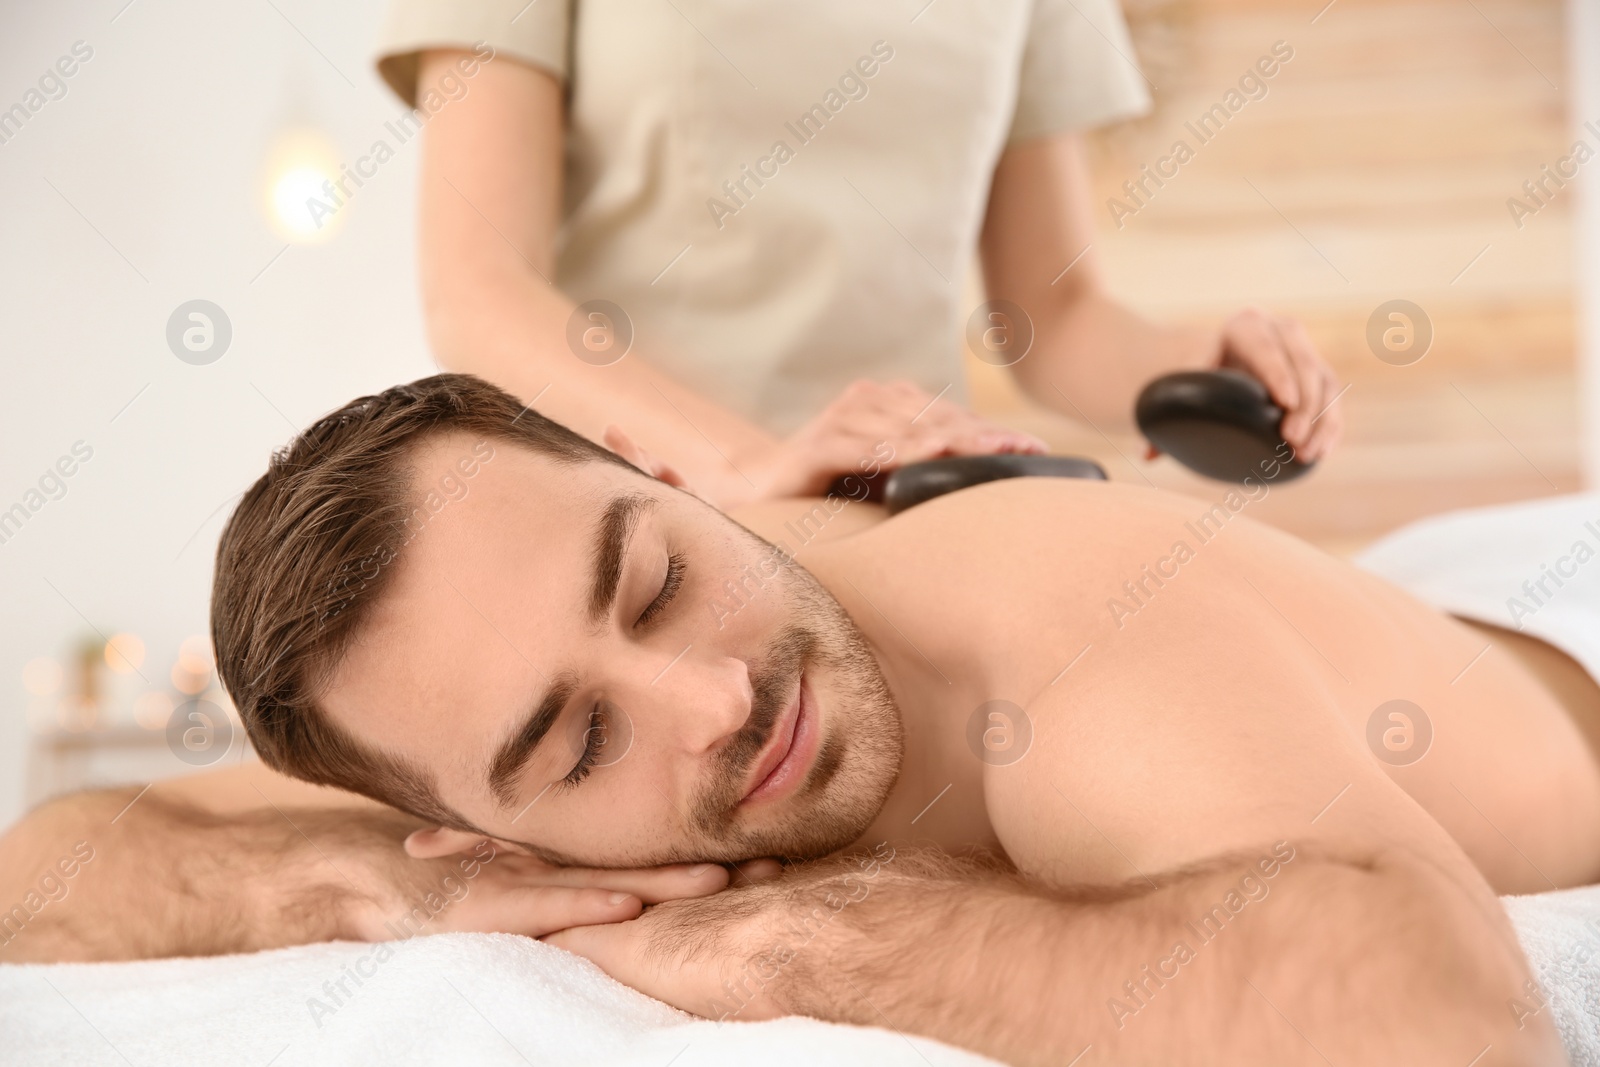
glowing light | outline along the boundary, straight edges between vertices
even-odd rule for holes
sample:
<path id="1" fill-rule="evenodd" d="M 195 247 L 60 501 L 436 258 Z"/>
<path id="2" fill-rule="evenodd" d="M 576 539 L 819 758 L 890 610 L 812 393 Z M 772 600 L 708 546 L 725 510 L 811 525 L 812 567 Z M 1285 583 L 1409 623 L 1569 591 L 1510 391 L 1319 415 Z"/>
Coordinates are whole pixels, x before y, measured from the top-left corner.
<path id="1" fill-rule="evenodd" d="M 108 667 L 117 673 L 124 674 L 135 673 L 142 664 L 145 656 L 145 646 L 140 638 L 130 633 L 120 633 L 112 636 L 107 642 L 104 648 L 103 657 Z"/>
<path id="2" fill-rule="evenodd" d="M 134 716 L 140 726 L 152 730 L 160 730 L 166 727 L 175 705 L 170 695 L 164 692 L 152 690 L 145 693 L 137 699 L 134 705 Z"/>
<path id="3" fill-rule="evenodd" d="M 212 669 L 214 661 L 209 640 L 206 636 L 196 634 L 188 637 L 180 645 L 178 656 L 179 663 L 191 673 L 204 674 Z"/>
<path id="4" fill-rule="evenodd" d="M 334 233 L 342 222 L 344 201 L 332 184 L 339 173 L 338 157 L 326 137 L 314 129 L 300 128 L 286 131 L 276 139 L 268 155 L 265 193 L 267 214 L 280 236 L 291 242 L 306 243 L 324 240 Z"/>
<path id="5" fill-rule="evenodd" d="M 324 184 L 331 182 L 331 175 L 312 167 L 299 167 L 283 174 L 274 186 L 273 203 L 275 216 L 279 223 L 295 237 L 307 241 L 318 239 L 328 220 L 336 215 L 336 211 L 324 210 L 324 205 L 331 203 L 324 191 Z"/>
<path id="6" fill-rule="evenodd" d="M 209 680 L 208 673 L 191 671 L 181 662 L 175 662 L 170 672 L 170 680 L 173 686 L 181 692 L 191 696 L 198 694 L 204 690 Z"/>
<path id="7" fill-rule="evenodd" d="M 25 665 L 22 672 L 23 683 L 28 692 L 37 696 L 50 696 L 59 691 L 63 678 L 63 671 L 60 664 L 52 659 L 41 657 L 32 660 Z"/>

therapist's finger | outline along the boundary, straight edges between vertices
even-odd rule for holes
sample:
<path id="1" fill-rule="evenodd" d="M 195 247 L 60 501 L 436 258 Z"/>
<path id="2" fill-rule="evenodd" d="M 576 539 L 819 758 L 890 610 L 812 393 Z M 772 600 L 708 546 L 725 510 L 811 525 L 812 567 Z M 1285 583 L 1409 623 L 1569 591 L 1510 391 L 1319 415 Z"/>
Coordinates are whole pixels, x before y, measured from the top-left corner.
<path id="1" fill-rule="evenodd" d="M 1241 367 L 1263 383 L 1274 401 L 1287 411 L 1294 411 L 1301 403 L 1298 376 L 1281 337 L 1268 316 L 1253 309 L 1233 316 L 1225 330 L 1224 363 Z"/>
<path id="2" fill-rule="evenodd" d="M 856 383 L 846 394 L 849 398 L 849 408 L 839 411 L 841 431 L 892 441 L 898 437 L 932 434 L 953 442 L 959 439 L 972 443 L 952 446 L 951 452 L 1044 452 L 1048 450 L 1046 443 L 1034 435 L 998 426 L 937 394 L 930 394 L 904 379 L 885 383 Z M 983 432 L 990 435 L 986 440 L 977 440 Z M 929 449 L 919 448 L 919 454 Z"/>
<path id="3" fill-rule="evenodd" d="M 1275 329 L 1287 354 L 1297 380 L 1299 401 L 1284 419 L 1282 430 L 1285 440 L 1306 454 L 1307 459 L 1318 458 L 1309 446 L 1312 429 L 1311 421 L 1320 411 L 1324 402 L 1323 393 L 1323 364 L 1304 326 L 1295 319 L 1277 319 Z"/>
<path id="4" fill-rule="evenodd" d="M 995 424 L 955 405 L 948 405 L 948 410 L 931 412 L 932 418 L 920 420 L 906 432 L 927 436 L 942 437 L 951 443 L 951 451 L 957 454 L 1005 452 L 1044 452 L 1048 450 L 1047 444 L 1035 435 Z"/>
<path id="5" fill-rule="evenodd" d="M 896 461 L 902 465 L 945 456 L 985 455 L 1022 450 L 1020 443 L 1007 441 L 1003 438 L 976 431 L 958 433 L 930 433 L 909 437 L 897 451 Z"/>
<path id="6" fill-rule="evenodd" d="M 1324 368 L 1323 403 L 1320 417 L 1314 415 L 1313 432 L 1308 451 L 1315 457 L 1325 457 L 1332 451 L 1342 436 L 1344 425 L 1344 417 L 1340 398 L 1345 387 L 1341 386 L 1331 369 Z"/>

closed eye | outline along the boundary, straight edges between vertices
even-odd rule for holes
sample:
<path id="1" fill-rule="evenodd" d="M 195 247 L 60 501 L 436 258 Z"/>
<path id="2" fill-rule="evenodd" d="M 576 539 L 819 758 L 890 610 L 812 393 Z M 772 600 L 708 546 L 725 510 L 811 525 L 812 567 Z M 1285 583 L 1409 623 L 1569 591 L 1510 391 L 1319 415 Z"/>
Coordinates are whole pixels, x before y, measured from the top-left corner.
<path id="1" fill-rule="evenodd" d="M 605 744 L 608 721 L 600 705 L 596 704 L 591 710 L 587 728 L 584 735 L 584 748 L 576 763 L 560 783 L 563 789 L 573 789 L 583 782 L 591 772 L 598 758 L 600 748 Z"/>
<path id="2" fill-rule="evenodd" d="M 646 625 L 660 616 L 671 603 L 682 586 L 686 569 L 686 559 L 680 554 L 669 555 L 667 570 L 659 594 L 643 609 L 635 625 Z"/>

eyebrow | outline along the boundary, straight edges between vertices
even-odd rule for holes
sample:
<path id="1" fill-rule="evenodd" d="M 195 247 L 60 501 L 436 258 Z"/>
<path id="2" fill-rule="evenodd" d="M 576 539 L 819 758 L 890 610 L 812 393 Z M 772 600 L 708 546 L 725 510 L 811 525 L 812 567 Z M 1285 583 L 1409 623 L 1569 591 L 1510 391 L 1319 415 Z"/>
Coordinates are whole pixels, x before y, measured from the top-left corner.
<path id="1" fill-rule="evenodd" d="M 609 614 L 614 604 L 619 586 L 626 547 L 641 514 L 657 505 L 657 499 L 643 494 L 632 493 L 616 497 L 607 506 L 599 522 L 593 557 L 593 569 L 588 608 L 588 620 L 591 626 L 596 625 Z"/>
<path id="2" fill-rule="evenodd" d="M 597 526 L 587 613 L 590 626 L 597 624 L 611 612 L 618 592 L 627 545 L 641 515 L 658 503 L 654 497 L 633 493 L 618 496 L 608 503 Z M 577 677 L 569 672 L 559 676 L 515 730 L 500 746 L 490 762 L 487 783 L 491 793 L 502 808 L 509 808 L 516 800 L 516 778 L 553 727 L 577 687 Z"/>
<path id="3" fill-rule="evenodd" d="M 526 763 L 552 728 L 577 687 L 577 679 L 568 673 L 558 678 L 514 733 L 500 746 L 491 762 L 487 780 L 491 793 L 502 808 L 510 807 L 516 800 L 516 780 Z"/>

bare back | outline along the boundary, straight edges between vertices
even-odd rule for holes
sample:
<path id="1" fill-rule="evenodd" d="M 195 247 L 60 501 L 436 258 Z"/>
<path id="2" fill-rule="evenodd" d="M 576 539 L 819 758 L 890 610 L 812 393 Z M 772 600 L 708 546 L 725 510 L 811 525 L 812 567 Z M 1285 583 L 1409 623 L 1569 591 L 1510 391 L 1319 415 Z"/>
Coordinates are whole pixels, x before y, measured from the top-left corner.
<path id="1" fill-rule="evenodd" d="M 1262 821 L 1241 812 L 1266 803 L 1294 808 L 1265 821 L 1324 832 L 1341 806 L 1381 824 L 1414 818 L 1403 801 L 1381 799 L 1376 781 L 1392 781 L 1456 841 L 1496 892 L 1533 892 L 1600 879 L 1600 767 L 1557 696 L 1517 659 L 1474 630 L 1347 563 L 1235 511 L 1176 494 L 1116 484 L 1027 479 L 985 486 L 931 502 L 881 525 L 850 521 L 857 533 L 803 550 L 800 556 L 883 648 L 932 682 L 899 693 L 908 728 L 908 781 L 871 832 L 934 838 L 949 846 L 1000 844 L 1027 871 L 1068 882 L 1118 882 L 1254 843 Z M 969 744 L 972 716 L 996 699 L 1019 708 L 1033 749 L 1012 765 L 998 765 Z M 936 805 L 917 814 L 947 784 Z"/>

